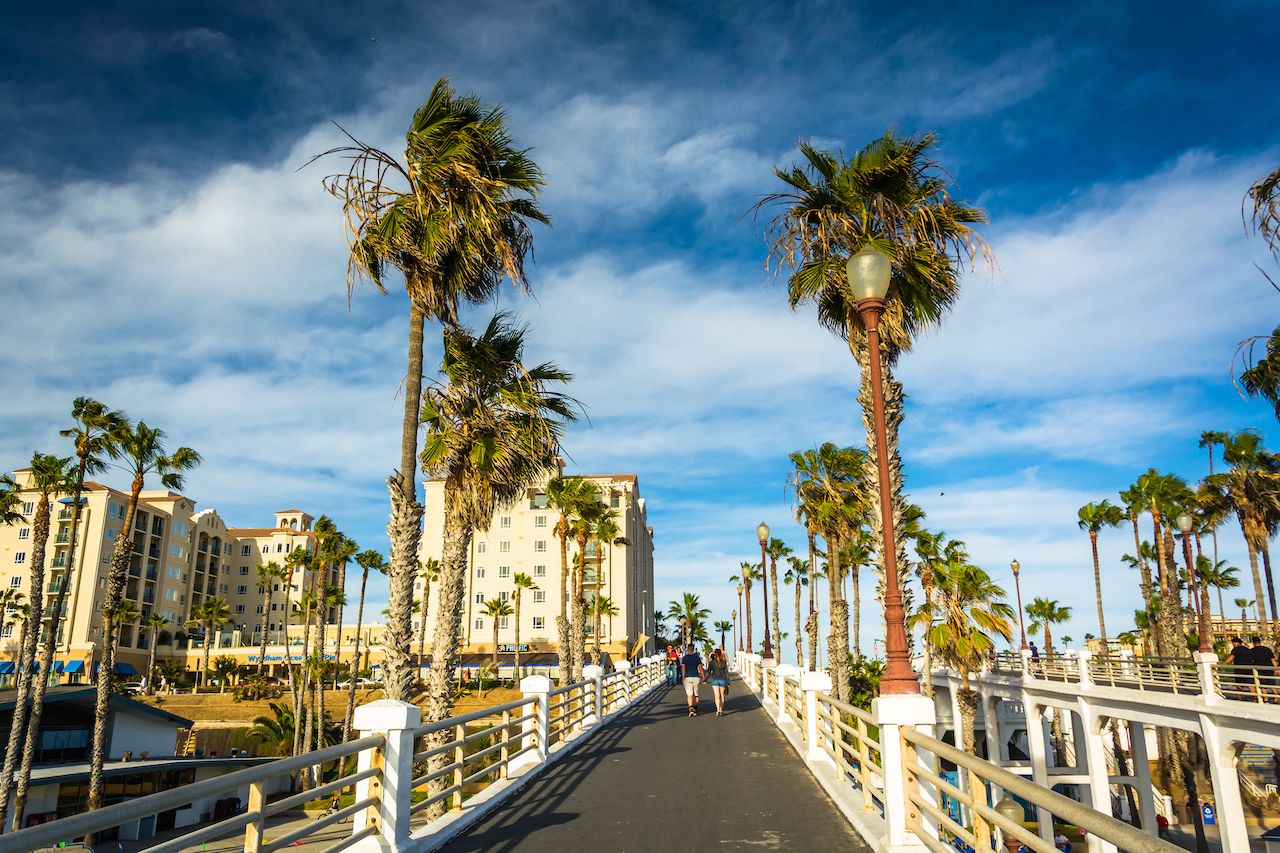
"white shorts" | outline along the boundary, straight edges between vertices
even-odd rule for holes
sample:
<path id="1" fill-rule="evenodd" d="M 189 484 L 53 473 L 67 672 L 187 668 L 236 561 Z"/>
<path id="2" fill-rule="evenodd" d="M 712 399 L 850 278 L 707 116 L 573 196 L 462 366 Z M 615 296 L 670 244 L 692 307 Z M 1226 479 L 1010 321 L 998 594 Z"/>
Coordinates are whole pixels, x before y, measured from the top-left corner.
<path id="1" fill-rule="evenodd" d="M 701 679 L 698 677 L 687 677 L 683 679 L 684 688 L 688 698 L 693 698 L 697 696 Z"/>

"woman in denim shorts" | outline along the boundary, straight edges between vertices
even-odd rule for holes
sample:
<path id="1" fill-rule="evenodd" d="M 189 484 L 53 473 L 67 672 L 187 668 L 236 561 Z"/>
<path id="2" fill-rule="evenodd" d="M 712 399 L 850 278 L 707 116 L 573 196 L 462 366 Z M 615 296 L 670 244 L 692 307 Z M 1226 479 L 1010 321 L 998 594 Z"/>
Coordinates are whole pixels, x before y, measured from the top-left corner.
<path id="1" fill-rule="evenodd" d="M 726 653 L 723 648 L 717 648 L 712 655 L 707 671 L 707 679 L 712 687 L 716 706 L 716 717 L 724 716 L 724 704 L 729 682 L 729 673 Z"/>

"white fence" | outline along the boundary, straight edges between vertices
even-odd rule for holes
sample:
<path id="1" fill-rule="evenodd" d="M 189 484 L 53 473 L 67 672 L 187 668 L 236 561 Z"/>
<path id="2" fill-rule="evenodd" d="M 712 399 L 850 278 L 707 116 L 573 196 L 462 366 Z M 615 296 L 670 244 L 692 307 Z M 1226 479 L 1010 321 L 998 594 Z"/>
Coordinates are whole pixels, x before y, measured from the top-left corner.
<path id="1" fill-rule="evenodd" d="M 622 661 L 607 675 L 598 667 L 585 667 L 586 680 L 554 689 L 546 676 L 528 676 L 521 681 L 522 699 L 422 726 L 418 707 L 387 699 L 357 707 L 354 723 L 359 739 L 301 756 L 283 759 L 1 836 L 0 853 L 21 853 L 53 846 L 192 803 L 249 788 L 248 808 L 242 813 L 143 849 L 151 853 L 173 853 L 215 840 L 242 836 L 246 853 L 270 853 L 319 834 L 347 818 L 353 818 L 351 831 L 326 849 L 326 853 L 347 849 L 390 850 L 420 853 L 433 850 L 466 829 L 665 680 L 664 661 L 656 656 L 640 660 L 634 668 Z M 270 782 L 312 767 L 334 763 L 348 767 L 354 758 L 356 769 L 308 791 L 268 804 L 266 794 Z M 355 786 L 354 803 L 294 829 L 272 835 L 274 820 L 312 800 Z M 411 816 L 444 801 L 447 813 L 425 824 L 411 827 Z M 482 781 L 490 784 L 468 797 L 467 792 Z M 425 763 L 430 769 L 415 777 Z"/>

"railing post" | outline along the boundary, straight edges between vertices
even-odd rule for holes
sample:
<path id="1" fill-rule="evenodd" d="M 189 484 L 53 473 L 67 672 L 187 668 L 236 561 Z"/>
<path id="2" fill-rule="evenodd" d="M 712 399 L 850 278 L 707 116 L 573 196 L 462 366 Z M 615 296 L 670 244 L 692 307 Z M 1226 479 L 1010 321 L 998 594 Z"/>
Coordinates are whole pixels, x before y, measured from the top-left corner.
<path id="1" fill-rule="evenodd" d="M 630 704 L 632 700 L 632 669 L 629 661 L 620 661 L 615 666 L 615 670 L 620 674 L 623 687 L 622 695 L 614 700 L 610 707 L 610 711 Z M 642 671 L 642 676 L 649 671 L 647 665 Z"/>
<path id="2" fill-rule="evenodd" d="M 1019 651 L 1022 667 L 1022 679 L 1026 680 L 1033 677 L 1032 666 L 1033 659 L 1031 653 L 1028 649 L 1023 649 Z"/>
<path id="3" fill-rule="evenodd" d="M 1076 654 L 1078 662 L 1078 673 L 1079 683 L 1082 690 L 1088 690 L 1094 686 L 1094 682 L 1089 668 L 1092 654 L 1088 649 L 1080 649 Z"/>
<path id="4" fill-rule="evenodd" d="M 511 719 L 512 717 L 510 709 L 503 710 L 502 719 L 502 730 L 500 755 L 501 767 L 499 774 L 499 779 L 508 779 L 508 772 L 510 735 Z"/>
<path id="5" fill-rule="evenodd" d="M 920 823 L 918 807 L 907 799 L 907 791 L 915 777 L 907 755 L 906 745 L 901 736 L 901 730 L 906 727 L 915 727 L 924 730 L 932 729 L 936 722 L 936 713 L 933 701 L 921 695 L 886 695 L 875 698 L 872 703 L 872 716 L 880 730 L 880 742 L 885 799 L 885 836 L 881 839 L 879 849 L 888 853 L 892 851 L 928 849 L 910 828 Z"/>
<path id="6" fill-rule="evenodd" d="M 799 685 L 804 697 L 806 712 L 805 738 L 806 744 L 806 761 L 811 764 L 835 765 L 830 756 L 819 742 L 818 717 L 818 693 L 832 690 L 832 682 L 828 673 L 807 671 L 799 676 Z"/>
<path id="7" fill-rule="evenodd" d="M 1120 660 L 1120 669 L 1124 676 L 1128 677 L 1132 677 L 1133 671 L 1133 653 L 1131 649 L 1126 648 L 1120 650 L 1119 654 Z"/>
<path id="8" fill-rule="evenodd" d="M 520 740 L 520 749 L 524 749 L 532 738 L 534 749 L 519 755 L 512 763 L 510 768 L 511 772 L 519 772 L 530 766 L 535 766 L 545 761 L 549 750 L 550 734 L 550 727 L 548 694 L 551 688 L 551 683 L 548 677 L 540 675 L 530 675 L 520 680 L 520 688 L 524 699 L 533 699 L 533 718 L 524 720 Z"/>
<path id="9" fill-rule="evenodd" d="M 454 759 L 453 784 L 456 789 L 452 796 L 452 809 L 460 812 L 463 802 L 463 787 L 465 775 L 465 748 L 466 728 L 465 724 L 455 724 L 453 728 L 455 744 L 454 751 Z"/>
<path id="10" fill-rule="evenodd" d="M 259 853 L 264 838 L 266 819 L 263 811 L 266 805 L 265 786 L 265 780 L 259 780 L 249 785 L 247 808 L 249 813 L 257 813 L 257 817 L 246 827 L 244 847 L 245 853 Z"/>
<path id="11" fill-rule="evenodd" d="M 775 718 L 776 724 L 780 727 L 785 723 L 794 723 L 787 711 L 786 700 L 786 678 L 794 678 L 798 680 L 799 672 L 798 668 L 790 664 L 779 664 L 774 667 L 773 671 L 777 679 L 778 701 L 777 714 Z"/>
<path id="12" fill-rule="evenodd" d="M 1212 652 L 1194 652 L 1193 656 L 1196 666 L 1202 697 L 1207 704 L 1215 704 L 1223 699 L 1214 678 L 1215 669 L 1218 661 L 1217 655 Z"/>
<path id="13" fill-rule="evenodd" d="M 369 826 L 376 828 L 376 834 L 357 843 L 350 850 L 399 850 L 408 844 L 410 833 L 410 798 L 413 775 L 414 731 L 421 723 L 421 710 L 408 703 L 383 699 L 356 708 L 352 724 L 362 737 L 381 733 L 386 740 L 382 750 L 367 749 L 359 753 L 357 770 L 362 771 L 381 765 L 382 773 L 356 783 L 355 801 L 376 797 L 379 801 L 377 806 L 359 812 L 354 816 L 352 833 L 359 833 Z"/>
<path id="14" fill-rule="evenodd" d="M 597 665 L 588 665 L 583 668 L 583 676 L 591 693 L 590 708 L 583 718 L 581 728 L 586 729 L 598 725 L 602 717 L 603 710 L 602 705 L 602 686 L 603 668 Z"/>

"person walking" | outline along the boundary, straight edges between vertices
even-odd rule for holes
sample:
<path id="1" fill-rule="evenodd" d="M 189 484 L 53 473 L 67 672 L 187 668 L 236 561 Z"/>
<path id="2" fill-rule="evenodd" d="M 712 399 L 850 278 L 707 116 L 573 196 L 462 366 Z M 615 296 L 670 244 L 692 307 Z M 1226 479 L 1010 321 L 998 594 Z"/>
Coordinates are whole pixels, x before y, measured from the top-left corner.
<path id="1" fill-rule="evenodd" d="M 724 648 L 717 648 L 712 654 L 707 671 L 707 679 L 712 688 L 716 707 L 716 717 L 724 717 L 724 708 L 726 693 L 729 683 L 728 661 Z"/>
<path id="2" fill-rule="evenodd" d="M 686 695 L 688 707 L 688 716 L 695 718 L 698 714 L 699 687 L 705 676 L 705 668 L 702 663 L 701 657 L 693 644 L 689 644 L 681 661 L 682 679 Z"/>
<path id="3" fill-rule="evenodd" d="M 1260 635 L 1254 635 L 1250 638 L 1252 646 L 1250 653 L 1250 660 L 1255 671 L 1261 700 L 1266 702 L 1275 696 L 1277 685 L 1275 677 L 1276 667 L 1275 652 L 1269 647 L 1264 644 Z"/>
<path id="4" fill-rule="evenodd" d="M 678 682 L 678 676 L 679 656 L 674 646 L 668 643 L 666 650 L 666 682 L 668 686 L 675 686 Z"/>

